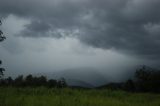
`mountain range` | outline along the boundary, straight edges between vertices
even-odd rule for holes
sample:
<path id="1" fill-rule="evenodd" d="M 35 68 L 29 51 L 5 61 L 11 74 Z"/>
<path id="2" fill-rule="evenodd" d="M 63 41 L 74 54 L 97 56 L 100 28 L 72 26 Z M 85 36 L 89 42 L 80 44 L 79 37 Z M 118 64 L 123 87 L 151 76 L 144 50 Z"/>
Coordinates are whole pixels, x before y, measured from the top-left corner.
<path id="1" fill-rule="evenodd" d="M 43 75 L 47 77 L 49 79 L 57 79 L 64 78 L 69 86 L 78 86 L 87 88 L 91 88 L 103 85 L 104 84 L 108 83 L 107 79 L 110 77 L 105 77 L 96 70 L 91 68 L 76 68 L 74 69 L 69 69 L 60 71 L 52 72 L 40 73 L 37 75 Z"/>

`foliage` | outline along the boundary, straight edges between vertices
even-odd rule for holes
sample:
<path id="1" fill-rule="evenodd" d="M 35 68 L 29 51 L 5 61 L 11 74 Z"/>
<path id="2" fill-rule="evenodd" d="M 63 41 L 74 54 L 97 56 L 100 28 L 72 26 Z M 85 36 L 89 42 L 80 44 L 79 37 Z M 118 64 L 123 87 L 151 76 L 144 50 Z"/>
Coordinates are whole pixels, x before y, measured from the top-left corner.
<path id="1" fill-rule="evenodd" d="M 160 92 L 160 70 L 158 70 L 146 67 L 147 66 L 143 66 L 143 67 L 137 70 L 135 74 L 136 78 L 135 84 L 136 88 L 137 91 L 152 92 Z"/>
<path id="2" fill-rule="evenodd" d="M 0 42 L 4 40 L 5 39 L 7 38 L 4 36 L 3 37 L 3 33 L 0 29 Z M 3 72 L 6 70 L 4 68 L 0 68 L 0 79 L 3 75 Z M 0 21 L 0 25 L 2 25 L 1 19 Z M 2 62 L 0 59 L 0 64 L 1 66 Z"/>
<path id="3" fill-rule="evenodd" d="M 144 66 L 136 70 L 135 74 L 135 78 L 131 79 L 128 80 L 122 83 L 110 83 L 96 88 L 99 89 L 107 89 L 105 88 L 109 89 L 116 90 L 121 90 L 119 89 L 131 92 L 149 92 L 160 93 L 160 70 L 155 69 L 147 67 L 148 66 Z"/>
<path id="4" fill-rule="evenodd" d="M 145 66 L 142 67 L 136 70 L 135 75 L 134 81 L 133 79 L 126 80 L 128 81 L 121 83 L 109 83 L 109 84 L 98 87 L 95 89 L 104 89 L 119 90 L 123 90 L 131 92 L 153 92 L 160 93 L 160 71 L 155 69 L 149 68 Z M 7 86 L 24 87 L 34 87 L 45 86 L 51 88 L 62 88 L 67 87 L 67 84 L 64 78 L 59 79 L 59 80 L 52 79 L 46 80 L 48 79 L 44 76 L 38 76 L 40 77 L 32 76 L 31 74 L 25 77 L 24 77 L 21 75 L 14 79 L 14 80 L 10 77 L 9 77 L 5 79 L 1 79 L 0 82 L 0 86 Z"/>
<path id="5" fill-rule="evenodd" d="M 64 78 L 60 79 L 61 80 L 56 80 L 52 79 L 48 80 L 47 79 L 45 76 L 41 76 L 37 77 L 36 76 L 34 77 L 30 74 L 30 75 L 25 76 L 27 77 L 23 77 L 23 75 L 21 75 L 15 78 L 14 80 L 10 77 L 3 79 L 0 80 L 0 86 L 8 86 L 23 87 L 38 87 L 42 86 L 51 87 L 49 88 L 53 87 L 62 88 L 67 87 L 67 84 Z"/>
<path id="6" fill-rule="evenodd" d="M 135 91 L 135 86 L 133 80 L 129 79 L 129 81 L 128 79 L 124 85 L 124 90 L 132 92 Z"/>
<path id="7" fill-rule="evenodd" d="M 135 75 L 135 80 L 131 80 L 131 79 L 127 81 L 126 82 L 124 85 L 124 89 L 128 91 L 141 92 L 153 92 L 160 93 L 160 70 L 155 69 L 145 66 L 142 67 L 136 70 Z"/>
<path id="8" fill-rule="evenodd" d="M 2 31 L 0 29 L 0 42 L 6 39 L 6 37 L 4 36 Z M 2 25 L 1 19 L 0 21 L 0 25 Z"/>

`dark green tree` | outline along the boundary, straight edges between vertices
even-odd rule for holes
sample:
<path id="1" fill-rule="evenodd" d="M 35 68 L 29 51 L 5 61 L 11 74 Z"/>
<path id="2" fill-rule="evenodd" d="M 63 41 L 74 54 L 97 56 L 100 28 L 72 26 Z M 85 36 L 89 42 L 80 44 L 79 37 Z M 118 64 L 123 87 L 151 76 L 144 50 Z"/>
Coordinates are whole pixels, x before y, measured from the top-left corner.
<path id="1" fill-rule="evenodd" d="M 0 68 L 0 79 L 4 74 L 2 73 L 6 70 L 4 68 Z M 0 59 L 0 64 L 1 66 L 2 62 Z"/>
<path id="2" fill-rule="evenodd" d="M 23 75 L 18 76 L 16 79 L 15 77 L 14 84 L 15 86 L 20 87 L 24 86 L 24 82 Z"/>
<path id="3" fill-rule="evenodd" d="M 0 42 L 1 42 L 5 39 L 7 38 L 4 36 L 2 31 L 0 29 Z M 0 79 L 3 75 L 3 72 L 6 70 L 4 68 L 0 68 Z M 2 25 L 1 19 L 0 21 L 0 25 Z M 1 66 L 2 62 L 0 59 L 0 64 Z"/>
<path id="4" fill-rule="evenodd" d="M 33 76 L 31 74 L 27 76 L 26 75 L 25 81 L 25 85 L 30 86 L 32 86 L 34 82 L 33 80 Z"/>
<path id="5" fill-rule="evenodd" d="M 155 69 L 144 66 L 143 67 L 137 70 L 135 74 L 136 79 L 135 84 L 137 90 L 139 91 L 148 92 L 148 91 L 153 92 L 160 92 L 160 70 Z"/>
<path id="6" fill-rule="evenodd" d="M 130 91 L 131 92 L 135 91 L 135 86 L 133 80 L 129 79 L 129 81 L 128 79 L 124 85 L 124 90 Z"/>
<path id="7" fill-rule="evenodd" d="M 65 79 L 64 78 L 60 78 L 62 79 L 58 80 L 57 87 L 62 88 L 68 87 L 67 86 L 67 84 Z"/>
<path id="8" fill-rule="evenodd" d="M 40 85 L 41 86 L 45 86 L 47 82 L 47 78 L 44 76 L 40 76 L 38 79 L 38 81 Z"/>
<path id="9" fill-rule="evenodd" d="M 48 81 L 48 87 L 52 88 L 53 87 L 57 87 L 57 80 L 51 79 L 49 80 Z"/>
<path id="10" fill-rule="evenodd" d="M 9 77 L 5 79 L 6 81 L 6 85 L 11 86 L 13 85 L 13 79 L 10 77 Z"/>
<path id="11" fill-rule="evenodd" d="M 0 42 L 6 39 L 6 37 L 4 36 L 2 31 L 0 29 Z M 0 27 L 2 24 L 1 19 L 0 21 Z"/>

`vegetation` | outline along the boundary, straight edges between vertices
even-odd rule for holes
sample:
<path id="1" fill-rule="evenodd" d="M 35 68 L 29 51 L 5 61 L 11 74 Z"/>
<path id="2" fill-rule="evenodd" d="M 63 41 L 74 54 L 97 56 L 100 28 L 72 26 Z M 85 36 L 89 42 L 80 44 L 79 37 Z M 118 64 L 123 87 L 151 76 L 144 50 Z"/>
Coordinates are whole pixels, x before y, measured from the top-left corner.
<path id="1" fill-rule="evenodd" d="M 108 88 L 114 90 L 121 90 L 119 89 L 131 92 L 147 92 L 160 93 L 160 70 L 155 70 L 157 69 L 150 68 L 146 66 L 144 66 L 136 70 L 135 74 L 135 78 L 130 79 L 125 82 L 119 83 L 109 83 L 109 84 L 98 87 L 100 89 Z"/>
<path id="2" fill-rule="evenodd" d="M 5 39 L 7 38 L 4 36 L 3 37 L 3 33 L 0 29 L 0 42 L 4 40 Z M 3 76 L 3 72 L 6 70 L 4 68 L 0 68 L 0 78 Z M 2 62 L 0 59 L 0 64 L 1 66 Z M 0 19 L 0 21 L 0 26 L 2 23 Z"/>
<path id="3" fill-rule="evenodd" d="M 158 70 L 157 70 L 144 66 L 140 68 L 135 72 L 135 77 L 134 79 L 130 79 L 125 82 L 119 83 L 109 83 L 109 84 L 98 87 L 96 88 L 99 89 L 106 89 L 119 90 L 123 90 L 131 92 L 153 92 L 160 93 L 160 71 Z M 63 78 L 59 80 L 52 79 L 48 80 L 47 79 L 45 76 L 41 76 L 37 77 L 35 76 L 29 75 L 25 77 L 22 76 L 24 75 L 21 75 L 14 79 L 13 79 L 10 77 L 3 79 L 0 80 L 0 86 L 7 87 L 5 86 L 18 87 L 38 87 L 42 86 L 50 88 L 63 88 L 67 87 L 67 84 L 64 78 Z"/>
<path id="4" fill-rule="evenodd" d="M 142 67 L 136 71 L 135 75 L 135 79 L 134 80 L 130 80 L 126 81 L 124 88 L 124 89 L 128 91 L 139 92 L 153 92 L 160 93 L 160 70 L 158 70 L 148 67 L 144 66 Z"/>
<path id="5" fill-rule="evenodd" d="M 145 66 L 143 66 L 143 67 L 137 70 L 135 74 L 136 78 L 136 80 L 134 82 L 135 89 L 136 91 L 140 91 L 141 93 L 141 91 L 146 92 L 155 92 L 160 93 L 160 70 L 153 69 Z"/>
<path id="6" fill-rule="evenodd" d="M 0 90 L 0 106 L 160 106 L 160 96 L 159 94 L 141 93 L 130 93 L 122 91 L 102 90 L 93 90 L 95 89 L 89 90 L 75 89 L 65 88 L 61 89 L 55 88 L 46 88 L 42 87 L 34 88 L 27 87 L 23 88 L 1 87 Z"/>
<path id="7" fill-rule="evenodd" d="M 4 68 L 0 68 L 0 79 L 4 74 L 2 73 L 6 70 Z M 0 59 L 0 64 L 1 66 L 2 62 Z"/>
<path id="8" fill-rule="evenodd" d="M 44 76 L 43 76 L 35 77 L 37 76 L 33 77 L 32 75 L 29 75 L 25 77 L 22 76 L 24 75 L 21 75 L 19 76 L 13 80 L 11 77 L 10 77 L 3 79 L 0 80 L 0 86 L 6 87 L 10 87 L 8 86 L 13 87 L 40 87 L 42 86 L 51 88 L 53 87 L 58 88 L 62 88 L 67 87 L 67 84 L 64 78 L 62 78 L 58 80 L 53 79 L 47 80 L 48 79 Z"/>
<path id="9" fill-rule="evenodd" d="M 123 83 L 111 83 L 101 87 L 91 89 L 73 88 L 67 86 L 67 84 L 63 78 L 59 80 L 56 80 L 52 79 L 48 80 L 45 76 L 34 77 L 31 75 L 24 77 L 21 75 L 14 79 L 10 77 L 3 79 L 0 80 L 0 106 L 160 106 L 160 95 L 159 93 L 160 87 L 159 79 L 160 73 L 158 70 L 154 70 L 150 68 L 144 67 L 142 67 L 136 71 L 134 79 L 130 79 Z M 149 93 L 141 93 L 143 92 L 151 92 Z M 152 92 L 156 92 L 158 94 L 156 94 Z"/>

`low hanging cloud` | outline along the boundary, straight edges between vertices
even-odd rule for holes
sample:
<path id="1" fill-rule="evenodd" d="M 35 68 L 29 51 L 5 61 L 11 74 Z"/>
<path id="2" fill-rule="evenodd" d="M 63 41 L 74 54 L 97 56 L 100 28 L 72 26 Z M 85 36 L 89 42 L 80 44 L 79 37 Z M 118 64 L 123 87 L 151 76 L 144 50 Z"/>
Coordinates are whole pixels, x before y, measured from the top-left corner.
<path id="1" fill-rule="evenodd" d="M 4 18 L 11 14 L 25 19 L 31 22 L 25 26 L 25 28 L 19 35 L 23 37 L 32 37 L 36 38 L 43 37 L 54 37 L 58 38 L 65 37 L 69 36 L 78 38 L 81 42 L 96 48 L 108 49 L 112 49 L 121 52 L 130 54 L 135 55 L 160 59 L 160 16 L 159 12 L 160 8 L 160 0 L 66 0 L 21 0 L 1 0 L 0 9 L 0 15 Z"/>

